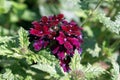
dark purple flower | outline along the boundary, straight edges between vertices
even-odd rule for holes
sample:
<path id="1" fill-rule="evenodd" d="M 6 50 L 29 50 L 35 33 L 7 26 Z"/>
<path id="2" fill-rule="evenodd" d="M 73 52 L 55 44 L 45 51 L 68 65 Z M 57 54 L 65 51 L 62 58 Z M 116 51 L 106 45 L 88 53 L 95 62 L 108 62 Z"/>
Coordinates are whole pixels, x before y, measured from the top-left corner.
<path id="1" fill-rule="evenodd" d="M 68 24 L 64 23 L 61 25 L 62 30 L 68 34 L 70 37 L 72 35 L 77 36 L 81 35 L 81 32 L 82 28 L 78 27 L 74 21 L 72 21 Z"/>
<path id="2" fill-rule="evenodd" d="M 79 54 L 83 53 L 82 52 L 82 48 L 79 48 L 77 49 Z"/>
<path id="3" fill-rule="evenodd" d="M 42 47 L 41 42 L 37 42 L 37 40 L 33 45 L 34 49 L 37 51 L 39 51 Z"/>
<path id="4" fill-rule="evenodd" d="M 58 58 L 61 60 L 65 59 L 65 52 L 63 51 L 59 51 L 57 54 Z"/>
<path id="5" fill-rule="evenodd" d="M 79 48 L 81 43 L 80 43 L 78 39 L 74 37 L 72 38 L 68 37 L 68 39 L 72 45 L 73 45 L 77 48 Z"/>
<path id="6" fill-rule="evenodd" d="M 38 51 L 42 48 L 46 48 L 46 47 L 49 43 L 50 42 L 40 39 L 38 41 L 37 39 L 33 45 L 34 49 L 37 51 Z"/>
<path id="7" fill-rule="evenodd" d="M 71 59 L 68 55 L 65 59 L 61 60 L 60 61 L 60 65 L 63 69 L 65 72 L 69 72 L 70 70 L 69 64 L 71 60 Z"/>
<path id="8" fill-rule="evenodd" d="M 58 41 L 60 45 L 64 45 L 65 48 L 69 50 L 74 48 L 73 47 L 72 44 L 68 41 L 68 37 L 65 36 L 63 32 L 60 32 L 59 36 L 55 39 Z"/>
<path id="9" fill-rule="evenodd" d="M 33 22 L 34 28 L 31 28 L 30 30 L 30 34 L 40 37 L 47 35 L 51 34 L 50 33 L 49 28 L 46 26 L 41 26 L 38 22 L 34 21 L 36 22 Z"/>
<path id="10" fill-rule="evenodd" d="M 60 48 L 59 46 L 55 46 L 55 44 L 52 48 L 51 46 L 51 50 L 54 55 L 56 55 L 58 52 Z"/>
<path id="11" fill-rule="evenodd" d="M 44 15 L 41 19 L 41 21 L 46 23 L 48 20 L 49 19 L 45 16 Z"/>
<path id="12" fill-rule="evenodd" d="M 62 14 L 58 14 L 57 17 L 57 19 L 62 20 L 64 17 L 64 15 Z"/>
<path id="13" fill-rule="evenodd" d="M 48 16 L 44 16 L 39 20 L 41 21 L 36 21 L 32 22 L 33 26 L 33 28 L 31 28 L 29 32 L 30 32 L 30 36 L 31 34 L 34 40 L 33 46 L 36 51 L 40 51 L 42 48 L 46 48 L 46 47 L 50 48 L 51 52 L 55 57 L 59 59 L 60 63 L 60 65 L 63 69 L 65 72 L 69 72 L 70 70 L 69 64 L 71 60 L 71 57 L 73 57 L 75 53 L 75 50 L 79 50 L 77 51 L 81 54 L 82 51 L 81 46 L 82 42 L 83 44 L 82 34 L 81 32 L 82 28 L 78 26 L 76 22 L 73 21 L 73 20 L 69 22 L 65 20 L 64 16 L 63 14 L 60 14 L 51 16 L 46 17 Z"/>

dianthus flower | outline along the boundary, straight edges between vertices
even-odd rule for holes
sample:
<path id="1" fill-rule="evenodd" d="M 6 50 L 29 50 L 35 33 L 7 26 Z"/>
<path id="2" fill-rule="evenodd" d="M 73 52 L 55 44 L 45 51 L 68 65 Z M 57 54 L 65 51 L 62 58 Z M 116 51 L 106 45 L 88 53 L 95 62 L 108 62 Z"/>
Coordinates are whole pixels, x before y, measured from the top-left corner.
<path id="1" fill-rule="evenodd" d="M 60 14 L 52 16 L 45 17 L 47 16 L 43 16 L 40 20 L 41 21 L 36 21 L 32 22 L 33 26 L 34 27 L 29 30 L 30 35 L 34 36 L 34 42 L 33 44 L 34 50 L 39 51 L 44 48 L 49 47 L 51 51 L 52 54 L 60 61 L 60 65 L 63 69 L 66 72 L 70 71 L 69 62 L 70 64 L 71 59 L 74 55 L 75 50 L 77 49 L 80 54 L 82 50 L 81 47 L 81 45 L 83 41 L 82 36 L 82 32 L 81 34 L 82 28 L 78 26 L 76 22 L 73 21 L 73 20 L 69 22 L 65 20 L 64 16 L 63 14 Z"/>

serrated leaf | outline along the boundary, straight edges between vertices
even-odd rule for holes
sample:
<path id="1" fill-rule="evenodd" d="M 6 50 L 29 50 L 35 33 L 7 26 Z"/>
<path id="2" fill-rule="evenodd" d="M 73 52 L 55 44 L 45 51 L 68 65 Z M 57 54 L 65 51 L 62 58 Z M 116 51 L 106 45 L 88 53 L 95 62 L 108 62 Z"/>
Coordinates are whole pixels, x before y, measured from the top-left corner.
<path id="1" fill-rule="evenodd" d="M 98 11 L 97 16 L 100 22 L 104 24 L 106 28 L 108 28 L 110 31 L 119 35 L 120 33 L 120 11 L 118 14 L 118 16 L 117 14 L 115 18 L 117 19 L 114 21 L 112 21 L 110 17 L 106 17 L 105 13 L 101 12 L 99 12 Z"/>
<path id="2" fill-rule="evenodd" d="M 13 53 L 13 51 L 7 48 L 6 47 L 5 45 L 1 45 L 0 48 L 0 55 L 14 54 Z"/>
<path id="3" fill-rule="evenodd" d="M 51 66 L 48 64 L 42 64 L 40 63 L 36 65 L 32 65 L 31 67 L 41 70 L 50 74 L 56 74 L 55 66 Z"/>
<path id="4" fill-rule="evenodd" d="M 19 38 L 20 45 L 23 49 L 24 47 L 27 48 L 28 47 L 30 42 L 29 43 L 28 32 L 21 27 L 19 31 L 18 30 Z"/>
<path id="5" fill-rule="evenodd" d="M 77 69 L 81 66 L 80 63 L 80 58 L 81 60 L 80 55 L 76 49 L 75 52 L 75 53 L 71 61 L 70 65 L 73 70 Z"/>
<path id="6" fill-rule="evenodd" d="M 5 43 L 11 40 L 13 38 L 11 37 L 6 36 L 2 37 L 0 36 L 0 43 Z"/>
<path id="7" fill-rule="evenodd" d="M 88 48 L 87 50 L 92 56 L 93 57 L 99 57 L 99 52 L 100 54 L 101 49 L 96 42 L 95 47 L 96 48 L 92 49 Z"/>
<path id="8" fill-rule="evenodd" d="M 100 75 L 105 73 L 105 69 L 104 69 L 98 65 L 92 65 L 88 64 L 86 68 L 85 70 L 84 68 L 85 76 L 88 80 L 89 79 L 95 78 L 100 76 Z"/>
<path id="9" fill-rule="evenodd" d="M 114 61 L 112 61 L 113 70 L 112 68 L 111 70 L 112 80 L 119 80 L 119 73 L 120 75 L 119 70 L 119 65 Z"/>
<path id="10" fill-rule="evenodd" d="M 72 59 L 70 66 L 71 66 L 72 72 L 76 72 L 76 71 L 80 73 L 82 72 L 83 76 L 82 76 L 84 78 L 85 77 L 86 80 L 91 80 L 93 78 L 99 77 L 100 75 L 105 73 L 105 69 L 104 69 L 98 65 L 91 65 L 91 64 L 88 64 L 87 66 L 85 66 L 80 63 L 80 56 L 76 50 L 76 52 L 74 56 Z M 77 74 L 76 74 L 77 75 Z M 78 77 L 78 76 L 77 77 Z"/>
<path id="11" fill-rule="evenodd" d="M 11 72 L 11 70 L 7 69 L 6 70 L 6 71 L 2 76 L 3 79 L 12 80 L 14 80 L 14 76 Z"/>

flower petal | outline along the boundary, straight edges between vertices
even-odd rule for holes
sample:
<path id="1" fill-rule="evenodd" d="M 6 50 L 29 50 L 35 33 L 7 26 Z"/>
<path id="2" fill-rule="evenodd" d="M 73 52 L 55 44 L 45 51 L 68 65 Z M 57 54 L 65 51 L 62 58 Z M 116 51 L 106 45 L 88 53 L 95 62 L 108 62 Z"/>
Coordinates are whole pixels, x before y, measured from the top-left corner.
<path id="1" fill-rule="evenodd" d="M 79 54 L 83 53 L 82 52 L 82 48 L 79 48 L 77 49 Z"/>
<path id="2" fill-rule="evenodd" d="M 68 27 L 64 25 L 61 26 L 62 30 L 67 31 L 68 31 Z"/>
<path id="3" fill-rule="evenodd" d="M 41 30 L 42 27 L 40 26 L 39 22 L 35 21 L 31 23 L 33 24 L 33 25 L 36 30 Z"/>
<path id="4" fill-rule="evenodd" d="M 44 15 L 41 19 L 41 21 L 46 22 L 48 21 L 48 18 L 45 16 Z"/>
<path id="5" fill-rule="evenodd" d="M 62 20 L 61 19 L 65 16 L 63 14 L 59 14 L 57 15 L 58 19 Z"/>
<path id="6" fill-rule="evenodd" d="M 38 43 L 40 42 L 35 42 L 33 45 L 33 46 L 35 50 L 35 51 L 39 51 L 42 47 L 42 44 Z"/>
<path id="7" fill-rule="evenodd" d="M 52 50 L 52 53 L 55 54 L 58 52 L 59 48 L 58 46 L 56 47 Z"/>
<path id="8" fill-rule="evenodd" d="M 47 26 L 43 26 L 44 35 L 49 35 L 50 34 L 49 29 Z"/>
<path id="9" fill-rule="evenodd" d="M 43 48 L 46 48 L 49 43 L 48 41 L 44 41 L 42 45 L 43 45 Z"/>
<path id="10" fill-rule="evenodd" d="M 71 58 L 74 54 L 74 50 L 72 49 L 70 50 L 68 50 L 66 51 L 67 55 L 71 56 Z"/>
<path id="11" fill-rule="evenodd" d="M 65 36 L 63 32 L 60 32 L 59 36 L 55 39 L 60 43 L 58 44 L 62 44 L 60 45 L 64 44 L 64 40 Z"/>
<path id="12" fill-rule="evenodd" d="M 80 43 L 78 39 L 76 38 L 68 38 L 69 41 L 77 48 L 81 47 L 80 46 Z"/>
<path id="13" fill-rule="evenodd" d="M 73 47 L 70 42 L 66 41 L 64 44 L 64 47 L 68 50 L 72 50 L 73 48 Z"/>
<path id="14" fill-rule="evenodd" d="M 31 28 L 30 30 L 30 34 L 35 35 L 36 35 L 40 32 L 38 30 Z"/>
<path id="15" fill-rule="evenodd" d="M 57 54 L 60 60 L 61 58 L 61 60 L 65 59 L 65 55 L 64 51 L 62 51 Z"/>
<path id="16" fill-rule="evenodd" d="M 70 70 L 70 69 L 69 65 L 62 65 L 61 67 L 63 68 L 64 72 L 69 72 Z"/>

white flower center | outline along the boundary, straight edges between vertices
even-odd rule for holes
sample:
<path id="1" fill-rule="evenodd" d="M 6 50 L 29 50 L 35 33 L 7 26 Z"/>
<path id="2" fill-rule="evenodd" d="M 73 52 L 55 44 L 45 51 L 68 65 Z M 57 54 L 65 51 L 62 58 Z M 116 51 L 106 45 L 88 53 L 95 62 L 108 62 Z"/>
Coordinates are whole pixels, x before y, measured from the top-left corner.
<path id="1" fill-rule="evenodd" d="M 70 29 L 69 31 L 71 32 L 73 30 Z"/>
<path id="2" fill-rule="evenodd" d="M 43 31 L 40 31 L 40 33 L 43 33 Z"/>
<path id="3" fill-rule="evenodd" d="M 80 35 L 79 38 L 82 39 L 82 35 Z"/>
<path id="4" fill-rule="evenodd" d="M 67 41 L 67 38 L 64 38 L 64 41 Z"/>
<path id="5" fill-rule="evenodd" d="M 69 26 L 72 27 L 72 25 Z"/>
<path id="6" fill-rule="evenodd" d="M 54 40 L 57 38 L 53 37 Z"/>

